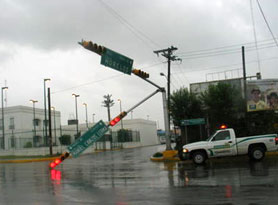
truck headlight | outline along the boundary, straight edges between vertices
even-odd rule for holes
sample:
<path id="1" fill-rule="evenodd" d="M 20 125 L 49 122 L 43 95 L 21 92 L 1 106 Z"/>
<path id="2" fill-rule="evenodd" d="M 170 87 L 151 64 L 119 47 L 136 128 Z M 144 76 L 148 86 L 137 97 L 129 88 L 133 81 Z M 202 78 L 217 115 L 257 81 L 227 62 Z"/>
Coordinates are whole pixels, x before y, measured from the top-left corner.
<path id="1" fill-rule="evenodd" d="M 183 149 L 184 154 L 185 153 L 188 153 L 189 152 L 188 149 Z"/>

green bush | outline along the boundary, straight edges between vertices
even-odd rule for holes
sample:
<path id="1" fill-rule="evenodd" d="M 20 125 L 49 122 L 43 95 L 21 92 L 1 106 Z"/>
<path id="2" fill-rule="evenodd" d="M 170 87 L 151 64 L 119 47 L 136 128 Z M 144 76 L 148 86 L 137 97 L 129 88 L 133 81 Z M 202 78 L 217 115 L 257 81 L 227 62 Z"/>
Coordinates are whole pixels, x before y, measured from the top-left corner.
<path id="1" fill-rule="evenodd" d="M 61 135 L 63 136 L 59 137 L 60 143 L 62 145 L 70 145 L 71 143 L 71 136 L 69 135 Z"/>
<path id="2" fill-rule="evenodd" d="M 31 148 L 32 146 L 32 142 L 27 142 L 24 146 L 24 148 Z"/>

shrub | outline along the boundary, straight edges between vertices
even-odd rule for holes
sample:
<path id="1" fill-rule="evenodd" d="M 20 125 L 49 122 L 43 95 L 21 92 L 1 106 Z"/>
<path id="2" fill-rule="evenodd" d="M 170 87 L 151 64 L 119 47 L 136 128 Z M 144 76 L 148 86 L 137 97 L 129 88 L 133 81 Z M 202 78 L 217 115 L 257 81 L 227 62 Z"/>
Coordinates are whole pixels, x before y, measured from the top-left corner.
<path id="1" fill-rule="evenodd" d="M 32 146 L 32 142 L 26 142 L 26 145 L 25 143 L 24 148 L 31 148 Z"/>
<path id="2" fill-rule="evenodd" d="M 70 145 L 71 143 L 71 136 L 69 135 L 63 135 L 60 137 L 59 138 L 61 145 Z"/>

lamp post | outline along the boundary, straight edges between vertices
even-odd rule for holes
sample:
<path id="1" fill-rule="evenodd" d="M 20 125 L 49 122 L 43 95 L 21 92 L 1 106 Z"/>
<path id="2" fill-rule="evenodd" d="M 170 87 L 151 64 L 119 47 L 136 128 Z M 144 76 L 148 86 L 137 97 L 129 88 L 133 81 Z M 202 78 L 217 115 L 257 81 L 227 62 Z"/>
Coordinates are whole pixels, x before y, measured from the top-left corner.
<path id="1" fill-rule="evenodd" d="M 80 97 L 80 95 L 74 94 L 71 95 L 75 97 L 75 103 L 76 117 L 76 138 L 78 138 L 78 118 L 77 103 L 77 97 Z"/>
<path id="2" fill-rule="evenodd" d="M 44 113 L 45 117 L 44 122 L 43 124 L 45 137 L 44 136 L 45 144 L 46 146 L 47 144 L 47 117 L 46 102 L 46 81 L 50 81 L 50 78 L 46 78 L 45 80 L 44 78 Z"/>
<path id="3" fill-rule="evenodd" d="M 119 98 L 118 100 L 120 104 L 120 113 L 122 113 L 122 109 L 121 100 Z M 123 129 L 123 122 L 121 118 L 121 129 Z"/>
<path id="4" fill-rule="evenodd" d="M 5 134 L 4 119 L 4 105 L 3 94 L 3 90 L 7 90 L 9 88 L 7 87 L 2 87 L 1 92 L 2 106 L 2 130 L 3 144 L 3 149 L 5 149 Z"/>
<path id="5" fill-rule="evenodd" d="M 53 106 L 52 105 L 51 110 L 53 110 L 54 120 L 54 131 L 55 141 L 55 145 L 57 145 L 57 141 L 56 138 L 57 140 L 56 129 L 56 116 L 54 115 L 56 115 L 55 111 L 55 107 Z"/>
<path id="6" fill-rule="evenodd" d="M 39 102 L 36 100 L 30 100 L 31 103 L 33 103 L 33 119 L 34 133 L 34 139 L 36 135 L 36 123 L 35 118 L 36 120 L 35 115 L 35 103 Z"/>
<path id="7" fill-rule="evenodd" d="M 87 107 L 87 103 L 83 103 L 83 105 L 85 106 L 86 120 L 86 124 L 88 130 L 88 120 Z"/>
<path id="8" fill-rule="evenodd" d="M 94 120 L 95 113 L 93 113 L 92 116 L 93 123 L 95 123 L 95 118 Z"/>

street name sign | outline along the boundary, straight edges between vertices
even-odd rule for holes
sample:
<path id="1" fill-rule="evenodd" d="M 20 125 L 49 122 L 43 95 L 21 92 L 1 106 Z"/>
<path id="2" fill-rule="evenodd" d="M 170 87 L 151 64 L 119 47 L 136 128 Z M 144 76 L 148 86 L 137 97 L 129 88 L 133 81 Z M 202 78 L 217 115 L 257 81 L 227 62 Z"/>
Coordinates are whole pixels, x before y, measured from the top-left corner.
<path id="1" fill-rule="evenodd" d="M 130 75 L 132 70 L 133 63 L 133 59 L 131 59 L 125 56 L 107 48 L 105 48 L 105 52 L 103 54 L 101 58 L 101 64 L 103 65 L 119 71 Z"/>
<path id="2" fill-rule="evenodd" d="M 195 118 L 197 119 L 193 119 L 181 120 L 181 125 L 186 126 L 192 125 L 196 125 L 205 124 L 205 119 L 203 118 Z"/>
<path id="3" fill-rule="evenodd" d="M 108 130 L 108 126 L 101 120 L 97 123 L 80 137 L 72 144 L 68 146 L 68 149 L 71 154 L 73 157 L 77 157 L 85 150 L 91 145 L 102 137 Z"/>

